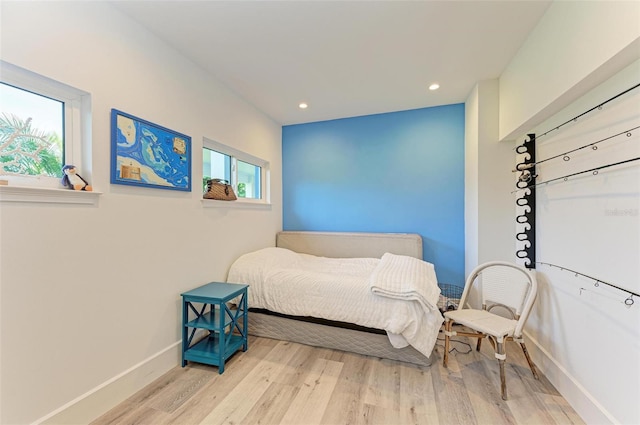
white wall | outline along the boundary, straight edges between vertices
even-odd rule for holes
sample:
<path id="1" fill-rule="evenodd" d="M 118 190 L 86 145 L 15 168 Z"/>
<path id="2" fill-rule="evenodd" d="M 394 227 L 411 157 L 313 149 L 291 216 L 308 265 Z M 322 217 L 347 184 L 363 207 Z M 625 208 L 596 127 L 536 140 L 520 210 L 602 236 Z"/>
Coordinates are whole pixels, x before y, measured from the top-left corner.
<path id="1" fill-rule="evenodd" d="M 515 252 L 512 248 L 512 242 L 515 235 L 513 224 L 514 197 L 511 193 L 514 187 L 512 179 L 513 142 L 498 142 L 498 105 L 499 89 L 498 80 L 481 81 L 476 85 L 465 103 L 465 270 L 467 274 L 480 263 L 497 260 L 508 261 L 515 261 Z"/>
<path id="2" fill-rule="evenodd" d="M 539 23 L 500 77 L 500 139 L 511 139 L 525 133 L 532 127 L 548 118 L 587 91 L 599 84 L 636 59 L 640 50 L 640 2 L 630 1 L 557 1 L 552 3 Z"/>
<path id="3" fill-rule="evenodd" d="M 80 174 L 89 175 L 96 190 L 104 192 L 96 207 L 10 203 L 0 203 L 1 323 L 0 424 L 31 423 L 90 393 L 130 368 L 145 370 L 132 376 L 126 384 L 72 420 L 86 422 L 176 364 L 180 333 L 180 292 L 211 281 L 225 279 L 230 262 L 244 252 L 273 244 L 275 232 L 281 229 L 281 127 L 108 4 L 95 2 L 1 2 L 1 59 L 91 93 L 92 99 L 92 163 Z M 114 185 L 109 184 L 111 108 L 116 108 L 191 136 L 193 145 L 193 193 L 189 193 Z M 202 140 L 203 135 L 271 162 L 271 210 L 202 208 L 199 188 Z M 169 360 L 158 364 L 144 360 L 169 351 Z"/>
<path id="4" fill-rule="evenodd" d="M 540 133 L 584 111 L 617 92 L 620 86 L 630 86 L 640 81 L 640 72 L 636 62 L 640 57 L 640 2 L 554 2 L 500 78 L 500 140 L 518 138 L 519 145 L 529 132 Z M 640 396 L 639 364 L 638 302 L 630 309 L 623 305 L 624 296 L 601 285 L 595 289 L 590 281 L 547 266 L 539 266 L 540 295 L 526 331 L 534 361 L 587 423 L 640 423 L 637 401 Z M 638 172 L 636 163 L 631 167 L 626 167 L 540 189 L 538 197 L 537 260 L 565 266 L 638 292 L 638 247 L 640 239 L 637 214 L 617 215 L 606 212 L 620 210 L 638 211 Z M 610 122 L 598 121 L 588 130 L 580 130 L 579 137 L 558 134 L 539 141 L 538 160 L 566 148 L 569 143 L 589 142 L 603 131 L 610 131 L 622 116 L 617 116 Z M 625 154 L 615 149 L 598 150 L 601 164 Z M 572 161 L 570 169 L 558 168 L 557 173 L 588 166 L 589 161 Z"/>
<path id="5" fill-rule="evenodd" d="M 640 299 L 636 296 L 632 307 L 623 304 L 628 294 L 601 284 L 596 288 L 593 281 L 546 265 L 537 265 L 540 282 L 540 294 L 527 327 L 527 334 L 535 343 L 535 359 L 548 377 L 588 423 L 640 424 L 640 345 Z M 536 255 L 538 261 L 560 265 L 640 294 L 640 161 L 600 170 L 596 176 L 589 173 L 537 187 L 537 244 Z M 640 87 L 628 94 L 538 140 L 536 153 L 538 161 L 578 148 L 640 125 Z M 597 151 L 589 147 L 570 154 L 569 162 L 559 158 L 543 162 L 537 169 L 539 182 L 629 159 L 640 157 L 640 129 L 632 131 L 630 136 L 622 135 L 596 145 Z M 559 125 L 640 82 L 640 60 L 585 95 L 549 120 L 539 125 L 533 132 L 540 134 Z"/>

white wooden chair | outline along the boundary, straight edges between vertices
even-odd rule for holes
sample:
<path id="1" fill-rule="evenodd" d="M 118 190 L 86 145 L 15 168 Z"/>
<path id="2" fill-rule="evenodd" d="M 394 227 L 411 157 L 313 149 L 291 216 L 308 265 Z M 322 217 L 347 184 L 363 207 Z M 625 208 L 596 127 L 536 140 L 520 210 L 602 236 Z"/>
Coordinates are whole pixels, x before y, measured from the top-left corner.
<path id="1" fill-rule="evenodd" d="M 507 396 L 504 366 L 506 358 L 504 343 L 508 340 L 514 340 L 520 344 L 535 379 L 539 379 L 536 369 L 527 351 L 522 335 L 523 328 L 531 309 L 537 294 L 537 282 L 534 272 L 518 265 L 507 262 L 495 261 L 481 264 L 472 271 L 466 281 L 464 290 L 457 309 L 445 312 L 445 347 L 443 361 L 443 366 L 447 368 L 449 351 L 450 337 L 455 335 L 479 338 L 476 348 L 479 352 L 482 339 L 488 337 L 494 348 L 495 356 L 499 361 L 502 400 L 506 400 Z M 467 304 L 467 298 L 471 287 L 477 283 L 482 305 L 482 310 L 470 308 Z M 473 332 L 452 331 L 452 326 L 455 322 L 472 330 Z"/>

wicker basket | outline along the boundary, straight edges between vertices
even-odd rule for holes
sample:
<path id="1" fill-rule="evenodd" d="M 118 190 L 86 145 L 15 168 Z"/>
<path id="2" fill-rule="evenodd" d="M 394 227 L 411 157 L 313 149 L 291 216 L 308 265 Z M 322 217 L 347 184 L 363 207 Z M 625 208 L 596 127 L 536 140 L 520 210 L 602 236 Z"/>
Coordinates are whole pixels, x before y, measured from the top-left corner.
<path id="1" fill-rule="evenodd" d="M 203 199 L 211 199 L 229 201 L 233 201 L 237 199 L 234 191 L 232 186 L 226 180 L 218 179 L 211 179 L 207 181 L 207 191 L 203 195 Z"/>

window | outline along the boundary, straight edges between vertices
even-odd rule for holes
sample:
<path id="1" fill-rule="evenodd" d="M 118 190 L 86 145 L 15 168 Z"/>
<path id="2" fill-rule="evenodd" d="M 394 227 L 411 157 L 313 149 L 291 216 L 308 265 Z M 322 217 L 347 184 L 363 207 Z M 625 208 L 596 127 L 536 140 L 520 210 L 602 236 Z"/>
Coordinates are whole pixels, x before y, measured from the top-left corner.
<path id="1" fill-rule="evenodd" d="M 83 133 L 88 127 L 82 123 L 83 117 L 90 117 L 89 100 L 86 93 L 5 62 L 1 61 L 2 76 L 0 82 L 0 177 L 20 185 L 59 188 L 63 164 L 74 164 L 86 179 L 90 174 L 90 161 L 83 161 L 81 141 Z"/>
<path id="2" fill-rule="evenodd" d="M 203 143 L 203 191 L 206 191 L 206 181 L 212 178 L 227 180 L 233 187 L 239 201 L 267 204 L 269 203 L 268 188 L 269 162 L 217 142 L 204 138 Z"/>
<path id="3" fill-rule="evenodd" d="M 261 167 L 250 163 L 239 160 L 237 160 L 238 190 L 238 196 L 243 198 L 260 199 L 261 197 Z"/>
<path id="4" fill-rule="evenodd" d="M 206 189 L 208 180 L 214 178 L 219 178 L 231 182 L 231 156 L 205 147 L 203 150 L 203 191 Z"/>
<path id="5" fill-rule="evenodd" d="M 4 172 L 21 175 L 57 177 L 63 165 L 64 109 L 64 102 L 42 96 L 4 83 L 0 83 L 1 113 L 0 117 L 1 141 L 0 161 Z"/>

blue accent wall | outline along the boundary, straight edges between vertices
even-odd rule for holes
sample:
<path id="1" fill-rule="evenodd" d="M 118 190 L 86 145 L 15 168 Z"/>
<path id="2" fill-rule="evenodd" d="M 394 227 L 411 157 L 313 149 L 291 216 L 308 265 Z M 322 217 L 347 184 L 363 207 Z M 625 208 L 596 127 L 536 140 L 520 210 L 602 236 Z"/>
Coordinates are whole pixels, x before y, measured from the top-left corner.
<path id="1" fill-rule="evenodd" d="M 424 259 L 434 264 L 439 282 L 464 286 L 464 103 L 405 111 L 289 126 L 283 126 L 283 230 L 419 233 L 423 239 Z"/>

